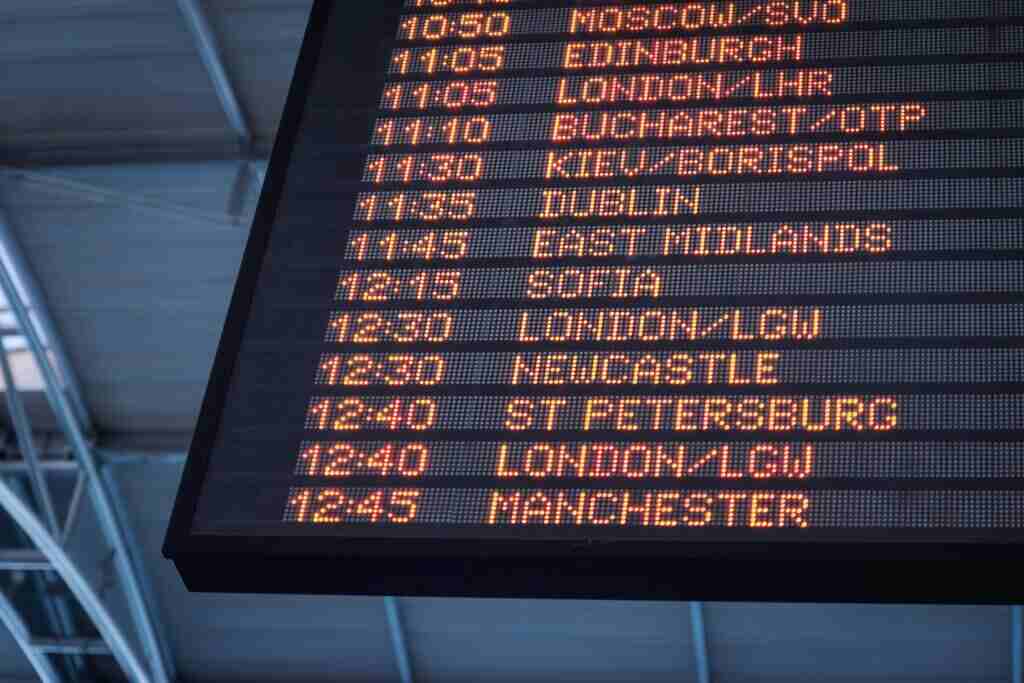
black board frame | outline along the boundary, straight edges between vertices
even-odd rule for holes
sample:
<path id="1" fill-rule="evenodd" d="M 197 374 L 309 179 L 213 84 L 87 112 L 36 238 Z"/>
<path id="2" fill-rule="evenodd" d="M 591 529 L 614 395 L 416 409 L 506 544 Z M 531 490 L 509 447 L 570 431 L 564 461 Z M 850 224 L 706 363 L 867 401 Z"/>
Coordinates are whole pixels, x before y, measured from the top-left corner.
<path id="1" fill-rule="evenodd" d="M 165 541 L 163 554 L 174 562 L 189 590 L 204 592 L 558 598 L 1003 604 L 1024 603 L 1024 546 L 1012 543 L 879 542 L 817 543 L 766 542 L 732 543 L 617 541 L 502 540 L 349 538 L 304 535 L 243 537 L 192 533 L 193 521 L 249 313 L 307 100 L 307 93 L 319 61 L 334 0 L 315 0 L 249 241 L 247 245 Z"/>

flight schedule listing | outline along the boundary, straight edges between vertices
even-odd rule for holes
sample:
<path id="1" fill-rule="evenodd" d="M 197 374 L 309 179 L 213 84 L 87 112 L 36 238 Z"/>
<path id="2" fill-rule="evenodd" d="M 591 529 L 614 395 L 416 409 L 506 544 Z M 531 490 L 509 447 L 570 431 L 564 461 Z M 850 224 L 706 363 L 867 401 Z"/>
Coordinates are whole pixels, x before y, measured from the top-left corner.
<path id="1" fill-rule="evenodd" d="M 1024 6 L 1014 0 L 710 0 L 674 2 L 534 2 L 530 0 L 407 0 L 383 48 L 375 110 L 361 143 L 360 173 L 336 179 L 354 201 L 331 228 L 344 236 L 330 289 L 315 303 L 326 327 L 303 343 L 320 354 L 307 386 L 300 442 L 285 454 L 292 478 L 266 487 L 281 504 L 272 523 L 344 535 L 346 529 L 459 528 L 488 537 L 689 538 L 704 528 L 726 538 L 826 539 L 831 531 L 883 532 L 912 540 L 941 527 L 966 540 L 973 533 L 1024 529 Z"/>

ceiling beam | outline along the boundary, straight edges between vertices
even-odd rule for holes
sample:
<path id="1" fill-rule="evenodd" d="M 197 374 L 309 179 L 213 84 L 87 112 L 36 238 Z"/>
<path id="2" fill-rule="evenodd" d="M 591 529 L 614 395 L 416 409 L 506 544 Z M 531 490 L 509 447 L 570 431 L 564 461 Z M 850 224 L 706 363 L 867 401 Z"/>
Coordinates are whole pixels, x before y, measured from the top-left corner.
<path id="1" fill-rule="evenodd" d="M 236 213 L 232 208 L 238 206 L 237 197 L 247 198 L 249 191 L 249 178 L 254 177 L 259 180 L 259 185 L 263 185 L 263 172 L 258 163 L 253 158 L 254 135 L 244 108 L 237 91 L 228 73 L 223 55 L 217 37 L 201 4 L 201 0 L 176 0 L 179 8 L 193 37 L 197 49 L 220 102 L 221 107 L 245 154 L 250 159 L 241 161 L 235 192 L 229 203 L 229 213 Z"/>
<path id="2" fill-rule="evenodd" d="M 393 597 L 385 597 L 385 607 L 391 642 L 401 683 L 415 683 L 415 679 L 413 674 L 406 641 L 404 627 L 402 623 L 398 600 Z"/>
<path id="3" fill-rule="evenodd" d="M 127 207 L 180 220 L 216 227 L 236 229 L 240 226 L 249 224 L 248 218 L 240 216 L 236 218 L 224 213 L 207 212 L 140 193 L 127 193 L 76 180 L 72 180 L 48 173 L 18 168 L 0 168 L 0 176 L 10 181 L 27 183 L 60 191 L 100 204 Z"/>
<path id="4" fill-rule="evenodd" d="M 689 606 L 690 614 L 691 631 L 697 674 L 697 683 L 711 683 L 711 673 L 708 649 L 707 645 L 706 626 L 704 618 L 702 602 L 690 602 Z"/>
<path id="5" fill-rule="evenodd" d="M 1024 683 L 1024 607 L 1020 606 L 1011 607 L 1011 651 L 1012 679 L 1013 683 Z"/>
<path id="6" fill-rule="evenodd" d="M 42 511 L 42 518 L 47 524 L 51 533 L 57 534 L 61 527 L 50 491 L 40 466 L 40 457 L 32 433 L 30 424 L 5 350 L 0 346 L 0 368 L 6 389 L 5 394 L 9 415 L 13 425 L 19 450 L 26 465 L 29 482 L 38 506 Z"/>
<path id="7" fill-rule="evenodd" d="M 31 645 L 38 651 L 46 654 L 65 655 L 76 655 L 107 656 L 111 654 L 109 648 L 104 641 L 98 639 L 80 638 L 67 639 L 47 638 L 32 638 Z"/>
<path id="8" fill-rule="evenodd" d="M 60 392 L 69 402 L 71 409 L 90 438 L 94 435 L 95 429 L 79 381 L 59 336 L 57 328 L 49 311 L 46 299 L 29 261 L 25 256 L 20 243 L 3 207 L 0 208 L 0 270 L 11 270 L 11 291 L 7 293 L 8 305 L 15 314 L 19 329 L 26 338 L 34 337 L 40 340 L 40 351 L 51 354 L 57 370 Z M 16 306 L 13 298 L 25 298 L 24 306 Z"/>
<path id="9" fill-rule="evenodd" d="M 102 465 L 116 468 L 137 465 L 160 465 L 178 467 L 184 466 L 191 434 L 153 433 L 114 434 L 101 432 L 93 448 L 95 456 Z M 47 474 L 74 474 L 80 470 L 63 435 L 48 431 L 39 430 L 32 432 L 37 448 L 40 469 Z M 11 426 L 0 428 L 0 444 L 0 475 L 27 475 L 28 465 L 13 439 Z"/>
<path id="10" fill-rule="evenodd" d="M 259 138 L 245 145 L 236 138 L 193 136 L 182 134 L 175 139 L 127 140 L 117 135 L 98 135 L 86 140 L 45 140 L 26 142 L 18 146 L 6 146 L 0 150 L 0 165 L 44 170 L 53 167 L 97 165 L 179 163 L 247 161 L 263 163 L 270 157 L 273 140 Z"/>
<path id="11" fill-rule="evenodd" d="M 184 452 L 166 451 L 123 451 L 101 448 L 97 452 L 97 456 L 104 466 L 119 467 L 138 465 L 160 465 L 182 467 L 188 455 Z M 55 457 L 49 457 L 40 460 L 38 465 L 40 470 L 45 473 L 75 473 L 79 469 L 76 461 Z M 23 459 L 13 459 L 11 460 L 0 460 L 0 475 L 8 475 L 27 474 L 29 466 Z"/>
<path id="12" fill-rule="evenodd" d="M 16 549 L 0 549 L 0 571 L 48 571 L 52 569 L 52 565 L 42 553 L 36 550 L 20 548 Z"/>
<path id="13" fill-rule="evenodd" d="M 199 0 L 177 0 L 178 6 L 192 35 L 201 58 L 231 127 L 245 147 L 250 146 L 253 136 L 246 115 L 235 88 L 228 74 L 218 40 L 201 5 Z"/>

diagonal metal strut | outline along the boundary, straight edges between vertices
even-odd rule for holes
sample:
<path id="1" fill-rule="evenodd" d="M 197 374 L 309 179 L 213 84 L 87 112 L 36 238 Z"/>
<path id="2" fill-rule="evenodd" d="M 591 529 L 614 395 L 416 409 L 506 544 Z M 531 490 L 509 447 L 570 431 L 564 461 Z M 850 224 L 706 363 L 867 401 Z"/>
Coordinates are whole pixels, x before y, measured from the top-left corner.
<path id="1" fill-rule="evenodd" d="M 141 586 L 141 579 L 132 563 L 125 531 L 121 526 L 112 497 L 102 477 L 100 465 L 67 395 L 60 390 L 61 384 L 38 330 L 32 323 L 28 308 L 22 300 L 13 278 L 5 264 L 0 264 L 0 289 L 6 297 L 43 377 L 46 396 L 64 434 L 87 481 L 88 489 L 102 531 L 114 550 L 115 562 L 128 605 L 151 667 L 150 673 L 136 666 L 133 670 L 126 667 L 139 664 L 129 649 L 130 658 L 121 652 L 118 660 L 134 680 L 168 683 L 173 680 L 172 665 Z M 53 563 L 53 553 L 42 545 L 26 526 L 28 522 L 16 521 Z M 60 556 L 66 558 L 58 543 L 40 526 L 42 534 Z M 54 567 L 80 600 L 83 600 L 60 567 Z M 113 652 L 118 655 L 118 647 L 105 636 Z M 29 512 L 32 523 L 38 520 Z"/>
<path id="2" fill-rule="evenodd" d="M 11 600 L 0 589 L 0 622 L 5 626 L 28 660 L 42 683 L 61 683 L 60 677 L 47 655 L 35 646 L 28 627 L 18 613 Z"/>
<path id="3" fill-rule="evenodd" d="M 69 557 L 26 504 L 6 483 L 0 480 L 0 505 L 46 557 L 85 610 L 109 647 L 110 651 L 133 683 L 148 683 L 153 680 L 133 651 L 127 639 L 86 579 L 77 568 Z"/>
<path id="4" fill-rule="evenodd" d="M 251 142 L 253 137 L 240 101 L 227 72 L 218 41 L 206 15 L 198 0 L 177 0 L 178 6 L 195 41 L 197 49 L 212 82 L 225 114 L 233 130 L 241 141 L 247 145 Z"/>
<path id="5" fill-rule="evenodd" d="M 48 343 L 44 347 L 51 353 L 56 366 L 60 381 L 56 386 L 65 397 L 86 434 L 92 435 L 94 431 L 90 416 L 85 404 L 78 380 L 74 373 L 69 359 L 58 337 L 56 328 L 46 306 L 42 291 L 17 239 L 9 222 L 4 208 L 0 205 L 0 265 L 11 268 L 17 275 L 17 283 L 12 286 L 12 291 L 18 293 L 17 284 L 21 285 L 32 304 L 24 322 L 19 322 L 20 327 L 30 326 L 34 330 L 38 330 Z"/>
<path id="6" fill-rule="evenodd" d="M 706 626 L 704 617 L 703 602 L 691 602 L 689 606 L 691 627 L 691 635 L 693 643 L 698 683 L 711 683 L 711 674 L 707 640 Z"/>
<path id="7" fill-rule="evenodd" d="M 385 597 L 385 606 L 389 632 L 401 683 L 415 683 L 406 642 L 404 628 L 402 623 L 399 604 L 397 599 L 393 597 Z"/>
<path id="8" fill-rule="evenodd" d="M 217 95 L 224 113 L 243 150 L 243 159 L 240 165 L 234 196 L 229 206 L 229 214 L 239 213 L 247 194 L 250 177 L 254 177 L 261 187 L 265 176 L 253 158 L 254 136 L 248 118 L 237 91 L 228 73 L 218 39 L 201 4 L 201 0 L 177 0 L 178 6 L 192 35 L 198 52 Z"/>
<path id="9" fill-rule="evenodd" d="M 43 518 L 52 534 L 59 533 L 61 524 L 58 520 L 56 510 L 41 468 L 39 455 L 37 451 L 25 409 L 17 388 L 7 353 L 0 347 L 0 369 L 6 389 L 5 396 L 9 413 L 13 424 L 20 453 L 26 464 L 29 482 L 38 505 L 43 513 Z"/>

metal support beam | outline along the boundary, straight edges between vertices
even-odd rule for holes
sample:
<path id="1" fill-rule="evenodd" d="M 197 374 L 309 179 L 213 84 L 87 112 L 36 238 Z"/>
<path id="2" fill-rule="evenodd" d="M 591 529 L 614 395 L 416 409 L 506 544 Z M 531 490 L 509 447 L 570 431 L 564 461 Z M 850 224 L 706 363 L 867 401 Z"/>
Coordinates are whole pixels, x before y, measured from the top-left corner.
<path id="1" fill-rule="evenodd" d="M 12 517 L 19 528 L 23 530 L 37 548 L 45 555 L 86 612 L 109 647 L 111 653 L 133 683 L 148 683 L 153 680 L 133 651 L 127 639 L 88 582 L 64 551 L 26 504 L 5 482 L 0 481 L 0 506 Z"/>
<path id="2" fill-rule="evenodd" d="M 706 627 L 703 612 L 703 602 L 690 602 L 689 607 L 690 611 L 691 635 L 693 643 L 698 683 L 711 683 L 711 675 L 706 633 Z"/>
<path id="3" fill-rule="evenodd" d="M 198 51 L 214 87 L 224 112 L 232 129 L 246 148 L 250 145 L 253 137 L 247 118 L 225 66 L 218 40 L 201 5 L 199 0 L 177 0 L 178 6 L 195 41 Z"/>
<path id="4" fill-rule="evenodd" d="M 262 190 L 262 186 L 265 184 L 265 169 L 264 171 L 265 162 L 254 161 L 250 165 L 251 170 L 255 175 L 260 186 L 256 188 L 258 193 Z"/>
<path id="5" fill-rule="evenodd" d="M 227 211 L 232 215 L 241 214 L 246 204 L 250 175 L 255 176 L 262 186 L 263 174 L 252 158 L 254 137 L 247 116 L 237 92 L 228 73 L 218 39 L 201 4 L 201 0 L 177 0 L 178 6 L 194 39 L 195 45 L 220 102 L 221 107 L 247 158 L 243 160 L 239 168 L 239 176 Z"/>
<path id="6" fill-rule="evenodd" d="M 18 613 L 10 599 L 0 589 L 0 623 L 4 624 L 30 663 L 40 680 L 44 683 L 61 683 L 61 679 L 49 658 L 46 654 L 33 646 L 32 638 L 27 626 Z"/>
<path id="7" fill-rule="evenodd" d="M 5 394 L 9 414 L 12 421 L 20 453 L 26 464 L 29 482 L 37 504 L 42 511 L 44 520 L 52 534 L 59 533 L 61 526 L 58 520 L 55 507 L 42 471 L 39 465 L 40 461 L 27 415 L 14 379 L 7 353 L 0 345 L 0 369 L 6 389 Z"/>
<path id="8" fill-rule="evenodd" d="M 78 469 L 77 465 L 72 461 L 44 459 L 39 463 L 40 469 L 44 472 L 48 473 L 53 472 L 73 472 Z M 27 464 L 22 460 L 0 461 L 0 475 L 26 474 L 28 469 Z"/>
<path id="9" fill-rule="evenodd" d="M 47 140 L 12 140 L 0 152 L 0 165 L 37 170 L 45 170 L 70 166 L 104 166 L 134 164 L 233 162 L 250 159 L 264 162 L 270 156 L 273 140 L 258 138 L 245 148 L 232 131 L 218 137 L 201 134 L 193 138 L 174 136 L 174 139 L 137 139 L 130 142 L 118 136 L 105 136 L 98 142 L 78 145 L 71 141 L 59 141 L 50 145 Z"/>
<path id="10" fill-rule="evenodd" d="M 144 464 L 157 464 L 183 466 L 187 459 L 187 453 L 170 451 L 150 452 L 134 452 L 110 450 L 100 446 L 98 452 L 104 463 L 111 466 L 122 466 Z"/>
<path id="11" fill-rule="evenodd" d="M 246 214 L 247 208 L 251 202 L 252 189 L 255 184 L 256 175 L 252 170 L 253 165 L 247 162 L 241 162 L 238 166 L 234 183 L 229 194 L 226 210 L 228 214 L 237 219 Z"/>
<path id="12" fill-rule="evenodd" d="M 84 474 L 78 470 L 71 498 L 68 506 L 67 515 L 60 533 L 60 541 L 63 546 L 67 545 L 77 523 L 86 486 L 86 479 Z"/>
<path id="13" fill-rule="evenodd" d="M 1011 607 L 1011 628 L 1012 636 L 1011 640 L 1012 674 L 1012 679 L 1013 683 L 1024 683 L 1024 607 L 1020 606 Z"/>
<path id="14" fill-rule="evenodd" d="M 32 647 L 38 651 L 49 654 L 66 655 L 97 656 L 110 656 L 110 649 L 103 640 L 79 638 L 71 639 L 32 638 L 31 643 Z"/>
<path id="15" fill-rule="evenodd" d="M 47 571 L 52 569 L 52 565 L 40 551 L 29 549 L 11 549 L 7 550 L 0 550 L 0 571 Z"/>
<path id="16" fill-rule="evenodd" d="M 110 466 L 101 465 L 103 477 L 108 489 L 112 495 L 115 513 L 127 540 L 126 548 L 127 558 L 137 576 L 145 576 L 145 565 L 137 550 L 141 546 L 132 533 L 128 516 L 124 508 L 122 495 L 117 481 Z M 169 678 L 173 681 L 176 676 L 173 666 L 174 658 L 168 640 L 162 631 L 158 631 L 158 636 L 155 645 L 160 648 L 162 661 L 167 663 Z M 155 595 L 149 582 L 144 580 L 139 582 L 139 588 L 142 600 L 148 615 L 157 614 L 159 611 Z M 157 630 L 161 627 L 156 625 Z"/>
<path id="17" fill-rule="evenodd" d="M 121 466 L 145 464 L 158 464 L 180 466 L 184 465 L 188 454 L 181 452 L 122 452 L 101 447 L 93 450 L 102 464 L 113 466 Z M 73 473 L 79 470 L 78 465 L 71 460 L 53 458 L 52 455 L 41 460 L 39 464 L 41 470 L 47 473 L 56 472 Z M 0 461 L 0 475 L 13 474 L 27 474 L 28 465 L 22 460 Z"/>
<path id="18" fill-rule="evenodd" d="M 18 275 L 19 284 L 23 287 L 30 303 L 31 315 L 26 315 L 24 321 L 18 320 L 23 333 L 27 326 L 39 331 L 47 341 L 46 345 L 53 357 L 61 382 L 57 385 L 65 396 L 87 435 L 92 435 L 95 431 L 81 391 L 80 386 L 69 359 L 61 343 L 41 289 L 8 220 L 4 209 L 0 206 L 0 247 L 8 264 Z"/>
<path id="19" fill-rule="evenodd" d="M 414 683 L 414 678 L 408 653 L 403 626 L 401 619 L 400 609 L 397 599 L 393 597 L 385 597 L 385 606 L 391 642 L 401 683 Z"/>
<path id="20" fill-rule="evenodd" d="M 53 571 L 52 564 L 43 556 L 47 563 L 47 571 L 32 571 L 29 579 L 41 604 L 44 616 L 51 633 L 63 638 L 73 637 L 76 633 L 76 624 L 69 601 L 69 596 L 65 595 L 59 576 Z M 86 670 L 86 664 L 82 656 L 74 655 L 67 659 L 68 668 L 66 672 L 73 683 L 83 680 Z M 19 478 L 10 482 L 17 493 L 27 500 L 31 496 L 30 488 Z M 20 530 L 24 542 L 31 546 L 31 540 Z M 35 506 L 37 510 L 42 507 L 37 499 Z M 47 494 L 49 490 L 44 481 L 43 489 Z M 0 351 L 0 357 L 5 355 Z M 51 534 L 57 535 L 51 530 Z"/>
<path id="21" fill-rule="evenodd" d="M 232 217 L 226 213 L 222 214 L 208 212 L 138 193 L 123 193 L 116 190 L 101 187 L 88 183 L 61 177 L 48 173 L 16 168 L 0 168 L 0 176 L 9 180 L 29 183 L 54 189 L 101 204 L 108 204 L 127 207 L 170 218 L 220 228 L 236 229 L 241 225 L 247 225 L 249 221 L 248 217 Z"/>
<path id="22" fill-rule="evenodd" d="M 4 267 L 0 267 L 0 289 L 7 296 L 11 310 L 23 329 L 26 339 L 43 376 L 46 395 L 88 483 L 90 494 L 100 526 L 115 552 L 115 561 L 130 611 L 151 667 L 151 676 L 140 680 L 152 680 L 156 683 L 168 683 L 174 678 L 172 664 L 163 657 L 168 648 L 161 644 L 161 635 L 147 606 L 141 586 L 141 578 L 136 572 L 131 562 L 124 530 L 120 524 L 109 492 L 103 479 L 98 461 L 86 436 L 76 419 L 67 396 L 57 388 L 61 386 L 37 330 L 29 322 L 29 314 L 16 289 L 11 275 Z M 36 542 L 37 546 L 53 560 L 49 552 Z M 116 647 L 105 637 L 113 651 Z"/>

